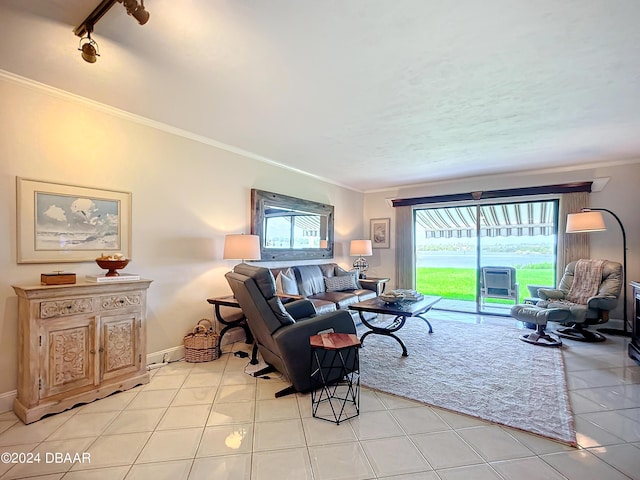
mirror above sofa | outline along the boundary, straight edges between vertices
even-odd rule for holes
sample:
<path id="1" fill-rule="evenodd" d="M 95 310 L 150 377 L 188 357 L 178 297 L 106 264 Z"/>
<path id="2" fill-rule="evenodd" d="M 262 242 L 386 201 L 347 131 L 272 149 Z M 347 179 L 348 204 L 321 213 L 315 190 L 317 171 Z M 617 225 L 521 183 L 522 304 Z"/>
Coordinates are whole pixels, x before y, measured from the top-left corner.
<path id="1" fill-rule="evenodd" d="M 334 232 L 334 207 L 330 205 L 257 189 L 251 189 L 252 211 L 252 234 L 260 236 L 261 259 L 265 261 L 298 260 L 333 258 Z"/>

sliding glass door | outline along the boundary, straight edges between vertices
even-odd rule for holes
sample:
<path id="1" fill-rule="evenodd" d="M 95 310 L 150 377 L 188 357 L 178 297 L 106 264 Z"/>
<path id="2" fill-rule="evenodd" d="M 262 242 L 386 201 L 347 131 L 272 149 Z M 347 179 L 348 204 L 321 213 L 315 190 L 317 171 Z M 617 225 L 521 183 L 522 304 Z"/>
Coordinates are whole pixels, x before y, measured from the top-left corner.
<path id="1" fill-rule="evenodd" d="M 477 217 L 477 206 L 472 206 L 458 207 L 430 208 L 415 210 L 414 215 L 416 277 L 416 288 L 420 293 L 442 296 L 439 307 L 459 311 L 476 312 L 477 276 L 475 272 L 478 264 Z"/>
<path id="2" fill-rule="evenodd" d="M 437 304 L 438 308 L 458 311 L 503 314 L 508 315 L 510 307 L 530 296 L 528 285 L 554 285 L 557 237 L 557 200 L 536 201 L 443 207 L 415 209 L 414 214 L 416 289 L 422 293 L 440 296 L 444 299 Z"/>

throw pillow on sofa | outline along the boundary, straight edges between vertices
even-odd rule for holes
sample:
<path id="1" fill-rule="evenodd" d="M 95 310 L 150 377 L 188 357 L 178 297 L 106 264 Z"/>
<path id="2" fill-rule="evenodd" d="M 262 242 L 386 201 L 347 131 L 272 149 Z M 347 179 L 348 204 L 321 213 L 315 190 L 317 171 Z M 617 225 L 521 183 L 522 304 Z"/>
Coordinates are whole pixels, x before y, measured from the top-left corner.
<path id="1" fill-rule="evenodd" d="M 290 268 L 279 272 L 276 279 L 276 292 L 280 294 L 299 295 L 299 292 L 296 280 L 294 271 Z"/>
<path id="2" fill-rule="evenodd" d="M 362 288 L 359 282 L 359 276 L 360 274 L 359 269 L 346 270 L 339 266 L 336 266 L 335 271 L 335 275 L 338 276 L 353 276 L 354 280 L 356 286 L 355 289 L 360 289 Z"/>
<path id="3" fill-rule="evenodd" d="M 326 286 L 326 292 L 344 291 L 349 290 L 349 291 L 358 289 L 353 275 L 346 275 L 344 276 L 324 277 L 324 281 Z"/>

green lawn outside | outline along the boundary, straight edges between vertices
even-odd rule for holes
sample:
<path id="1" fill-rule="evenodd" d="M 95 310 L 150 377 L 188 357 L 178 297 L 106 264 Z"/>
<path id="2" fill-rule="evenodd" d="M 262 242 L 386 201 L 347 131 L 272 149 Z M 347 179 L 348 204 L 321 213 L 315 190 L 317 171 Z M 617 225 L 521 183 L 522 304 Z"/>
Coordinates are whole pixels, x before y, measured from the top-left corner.
<path id="1" fill-rule="evenodd" d="M 476 283 L 476 270 L 472 268 L 427 268 L 423 267 L 416 270 L 416 290 L 424 294 L 440 296 L 449 299 L 475 301 Z M 527 285 L 555 285 L 553 268 L 517 268 L 516 276 L 519 287 L 520 304 L 525 297 L 529 297 Z M 508 300 L 487 299 L 488 302 L 503 303 L 508 303 Z"/>

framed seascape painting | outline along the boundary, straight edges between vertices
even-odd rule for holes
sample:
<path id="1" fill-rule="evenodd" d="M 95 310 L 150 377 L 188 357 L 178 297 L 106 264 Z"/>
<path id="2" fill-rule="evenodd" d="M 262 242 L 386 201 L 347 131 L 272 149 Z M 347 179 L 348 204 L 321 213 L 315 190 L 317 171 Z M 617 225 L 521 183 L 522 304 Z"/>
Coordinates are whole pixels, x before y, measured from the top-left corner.
<path id="1" fill-rule="evenodd" d="M 390 248 L 390 218 L 382 218 L 378 219 L 370 219 L 370 236 L 372 244 L 372 248 Z"/>
<path id="2" fill-rule="evenodd" d="M 125 192 L 45 182 L 17 177 L 17 263 L 30 263 L 79 262 L 92 261 L 103 254 L 120 253 L 130 259 L 131 241 L 131 193 Z"/>

